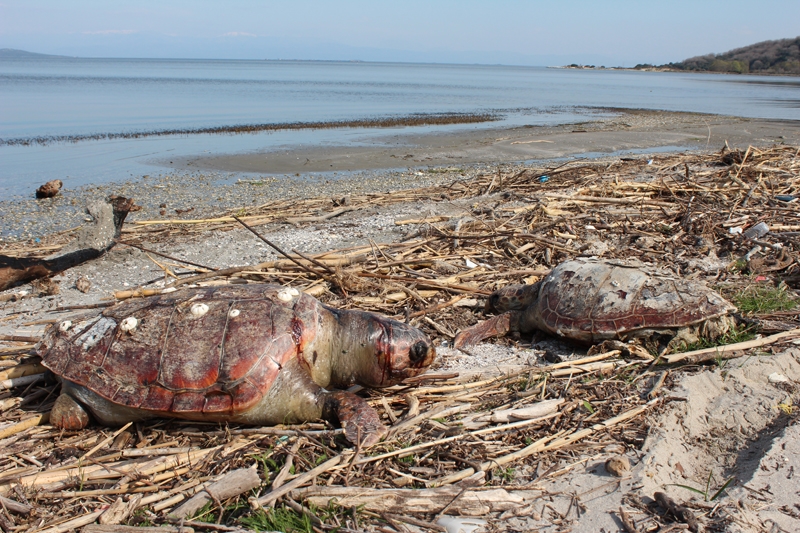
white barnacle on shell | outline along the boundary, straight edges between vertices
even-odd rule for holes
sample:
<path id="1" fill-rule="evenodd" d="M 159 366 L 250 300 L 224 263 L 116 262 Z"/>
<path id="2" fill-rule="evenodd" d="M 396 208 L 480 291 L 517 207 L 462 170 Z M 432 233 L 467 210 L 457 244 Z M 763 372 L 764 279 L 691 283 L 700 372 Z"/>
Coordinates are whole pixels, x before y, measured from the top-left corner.
<path id="1" fill-rule="evenodd" d="M 58 328 L 60 332 L 65 333 L 71 328 L 72 324 L 71 320 L 66 320 L 61 323 Z"/>
<path id="2" fill-rule="evenodd" d="M 204 316 L 209 310 L 208 305 L 203 303 L 196 303 L 191 306 L 190 311 L 192 315 L 196 318 Z"/>
<path id="3" fill-rule="evenodd" d="M 120 326 L 120 331 L 127 333 L 133 333 L 138 325 L 138 321 L 134 316 L 129 316 L 121 321 Z"/>
<path id="4" fill-rule="evenodd" d="M 231 309 L 228 314 L 228 315 L 230 318 L 234 318 L 240 315 L 240 310 L 236 309 Z"/>
<path id="5" fill-rule="evenodd" d="M 278 299 L 282 301 L 287 302 L 291 301 L 293 299 L 293 295 L 291 294 L 290 290 L 286 289 L 281 289 L 277 294 Z"/>
<path id="6" fill-rule="evenodd" d="M 300 294 L 298 290 L 299 289 L 293 288 L 295 287 L 291 287 L 289 288 L 288 289 L 289 293 L 294 297 L 300 296 L 298 295 Z"/>

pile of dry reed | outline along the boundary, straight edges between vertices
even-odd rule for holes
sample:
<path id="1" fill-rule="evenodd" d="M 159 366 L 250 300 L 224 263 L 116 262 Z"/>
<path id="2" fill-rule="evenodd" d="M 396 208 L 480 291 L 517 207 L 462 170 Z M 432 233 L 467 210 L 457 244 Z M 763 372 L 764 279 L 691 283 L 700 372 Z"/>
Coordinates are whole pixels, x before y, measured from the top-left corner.
<path id="1" fill-rule="evenodd" d="M 46 424 L 58 387 L 29 353 L 33 339 L 4 339 L 0 401 L 0 530 L 60 532 L 87 526 L 87 531 L 122 531 L 120 524 L 144 526 L 170 524 L 174 530 L 232 531 L 273 526 L 290 512 L 305 518 L 314 531 L 371 529 L 405 532 L 410 526 L 442 531 L 436 520 L 444 515 L 540 516 L 567 527 L 571 518 L 549 508 L 541 481 L 598 458 L 611 447 L 638 448 L 647 434 L 646 415 L 663 402 L 659 391 L 676 363 L 702 361 L 702 354 L 670 358 L 660 367 L 647 359 L 625 360 L 616 350 L 548 366 L 517 369 L 498 375 L 435 372 L 382 392 L 363 391 L 391 428 L 387 440 L 366 451 L 350 447 L 337 428 L 319 423 L 273 428 L 230 427 L 193 422 L 163 421 L 64 433 Z M 269 263 L 217 271 L 194 265 L 195 274 L 172 281 L 173 285 L 261 281 L 291 284 L 333 305 L 377 311 L 416 323 L 440 341 L 449 341 L 457 330 L 476 321 L 482 298 L 501 285 L 541 277 L 557 262 L 581 255 L 640 259 L 673 269 L 677 274 L 703 278 L 724 290 L 758 282 L 795 284 L 800 216 L 794 196 L 800 185 L 798 148 L 776 147 L 700 155 L 664 155 L 649 161 L 574 162 L 557 168 L 520 167 L 422 190 L 350 197 L 338 207 L 328 198 L 270 204 L 206 221 L 146 221 L 125 229 L 124 242 L 145 248 L 186 233 L 283 223 L 317 223 L 363 207 L 422 199 L 437 203 L 470 198 L 472 211 L 462 216 L 395 221 L 411 229 L 403 241 L 305 256 L 285 250 L 283 258 Z M 796 312 L 763 315 L 786 330 L 796 323 Z M 762 345 L 792 339 L 793 330 L 755 342 Z M 157 290 L 143 288 L 117 293 L 121 299 Z M 635 512 L 653 514 L 645 505 Z"/>

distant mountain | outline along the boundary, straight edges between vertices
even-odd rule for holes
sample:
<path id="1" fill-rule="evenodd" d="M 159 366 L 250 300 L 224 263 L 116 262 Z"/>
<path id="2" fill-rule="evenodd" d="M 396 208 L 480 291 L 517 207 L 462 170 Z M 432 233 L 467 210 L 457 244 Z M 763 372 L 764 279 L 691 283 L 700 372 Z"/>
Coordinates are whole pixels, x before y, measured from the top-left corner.
<path id="1" fill-rule="evenodd" d="M 647 70 L 666 70 L 689 71 L 765 74 L 800 74 L 800 36 L 792 39 L 765 41 L 719 54 L 711 54 L 689 58 L 681 62 L 657 66 L 646 64 L 637 65 L 634 69 Z"/>
<path id="2" fill-rule="evenodd" d="M 0 59 L 30 59 L 61 58 L 67 57 L 69 56 L 52 55 L 36 53 L 21 50 L 6 48 L 0 49 Z"/>

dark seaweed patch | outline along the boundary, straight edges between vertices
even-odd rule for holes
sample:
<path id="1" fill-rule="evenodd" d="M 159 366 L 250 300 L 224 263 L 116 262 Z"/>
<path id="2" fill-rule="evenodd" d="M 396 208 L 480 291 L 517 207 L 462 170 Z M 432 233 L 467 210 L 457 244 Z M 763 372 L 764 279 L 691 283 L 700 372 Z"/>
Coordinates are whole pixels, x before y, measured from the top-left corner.
<path id="1" fill-rule="evenodd" d="M 405 126 L 447 125 L 488 122 L 499 120 L 500 115 L 488 113 L 443 113 L 439 114 L 417 114 L 405 116 L 333 121 L 252 124 L 190 128 L 182 128 L 128 132 L 63 135 L 41 136 L 0 139 L 0 146 L 14 146 L 45 145 L 63 142 L 70 142 L 74 143 L 84 141 L 126 139 L 134 139 L 159 136 L 209 134 L 251 134 L 269 131 L 346 128 L 387 128 Z"/>

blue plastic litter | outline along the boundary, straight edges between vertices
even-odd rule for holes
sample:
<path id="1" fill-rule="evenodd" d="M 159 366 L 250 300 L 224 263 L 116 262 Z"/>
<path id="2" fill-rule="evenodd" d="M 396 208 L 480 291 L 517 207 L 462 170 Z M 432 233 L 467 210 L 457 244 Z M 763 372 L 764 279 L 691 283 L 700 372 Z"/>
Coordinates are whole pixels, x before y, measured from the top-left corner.
<path id="1" fill-rule="evenodd" d="M 780 201 L 787 202 L 791 202 L 798 198 L 792 195 L 776 195 L 775 198 Z"/>
<path id="2" fill-rule="evenodd" d="M 539 177 L 539 181 L 540 183 L 544 183 L 548 181 L 549 179 L 550 178 L 546 175 L 543 175 Z"/>

